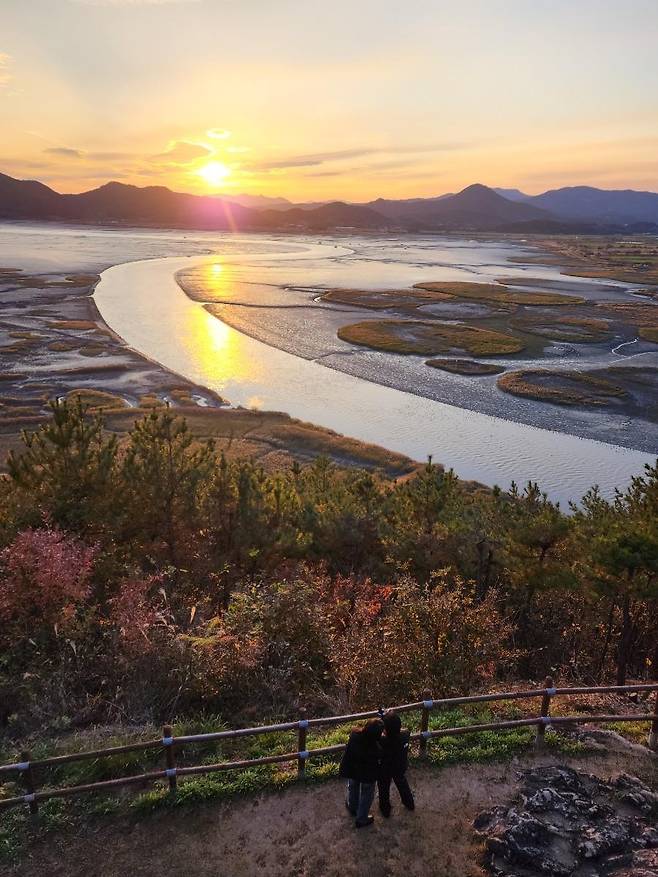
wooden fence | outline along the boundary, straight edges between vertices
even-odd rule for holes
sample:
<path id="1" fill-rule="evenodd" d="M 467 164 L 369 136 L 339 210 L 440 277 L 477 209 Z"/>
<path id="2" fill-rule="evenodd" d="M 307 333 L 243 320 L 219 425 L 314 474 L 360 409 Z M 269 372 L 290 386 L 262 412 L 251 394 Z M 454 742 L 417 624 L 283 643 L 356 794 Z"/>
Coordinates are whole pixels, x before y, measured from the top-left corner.
<path id="1" fill-rule="evenodd" d="M 68 797 L 90 792 L 102 792 L 129 785 L 142 785 L 161 780 L 167 780 L 171 794 L 175 794 L 178 777 L 244 769 L 260 765 L 297 762 L 298 777 L 303 778 L 308 758 L 342 753 L 345 744 L 308 749 L 308 734 L 314 728 L 362 721 L 380 715 L 380 709 L 366 712 L 321 718 L 307 718 L 303 710 L 298 720 L 279 724 L 191 735 L 173 736 L 171 725 L 164 726 L 162 738 L 102 749 L 31 760 L 29 752 L 21 753 L 21 762 L 0 766 L 0 779 L 6 774 L 20 776 L 25 792 L 22 796 L 0 799 L 0 809 L 26 804 L 32 814 L 37 814 L 39 802 L 54 798 Z M 536 748 L 542 748 L 547 727 L 578 724 L 625 722 L 651 722 L 648 744 L 652 750 L 658 750 L 658 683 L 622 686 L 555 688 L 549 676 L 544 688 L 433 700 L 429 691 L 424 692 L 424 700 L 392 707 L 398 713 L 421 711 L 420 731 L 412 734 L 412 740 L 418 741 L 420 756 L 426 754 L 429 741 L 441 737 L 531 726 L 536 728 Z M 40 769 L 74 762 L 160 748 L 165 768 L 140 774 L 87 784 L 60 788 L 38 790 L 37 774 Z M 274 732 L 290 732 L 295 734 L 297 746 L 293 752 L 245 760 L 193 766 L 176 766 L 176 752 L 187 744 L 215 742 L 265 734 Z M 430 712 L 443 708 L 530 698 L 541 699 L 539 715 L 520 719 L 429 730 Z M 647 692 L 655 691 L 653 713 L 621 715 L 574 715 L 554 717 L 550 715 L 551 702 L 555 697 L 593 694 Z"/>

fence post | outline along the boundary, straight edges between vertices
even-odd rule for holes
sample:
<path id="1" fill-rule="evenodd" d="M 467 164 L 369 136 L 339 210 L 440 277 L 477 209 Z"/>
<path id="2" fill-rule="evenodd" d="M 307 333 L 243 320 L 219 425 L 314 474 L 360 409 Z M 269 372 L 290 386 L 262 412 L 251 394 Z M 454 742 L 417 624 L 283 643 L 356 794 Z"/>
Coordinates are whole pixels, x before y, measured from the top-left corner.
<path id="1" fill-rule="evenodd" d="M 421 735 L 419 745 L 419 753 L 421 757 L 425 757 L 427 753 L 427 746 L 428 738 L 424 735 L 428 732 L 430 712 L 433 706 L 433 701 L 431 697 L 431 693 L 429 689 L 425 689 L 423 692 L 423 704 L 421 718 Z"/>
<path id="2" fill-rule="evenodd" d="M 174 747 L 173 744 L 174 740 L 171 725 L 163 725 L 163 744 L 165 753 L 166 767 L 166 773 L 168 778 L 170 795 L 175 795 L 177 788 L 176 768 Z"/>
<path id="3" fill-rule="evenodd" d="M 35 790 L 34 776 L 30 760 L 30 755 L 29 751 L 21 751 L 21 773 L 22 779 L 26 792 L 26 796 L 28 800 L 30 814 L 35 815 L 38 813 L 38 804 L 34 798 Z"/>
<path id="4" fill-rule="evenodd" d="M 300 708 L 299 712 L 300 718 L 298 724 L 298 733 L 297 750 L 299 754 L 297 764 L 298 779 L 302 779 L 305 777 L 307 754 L 307 739 L 308 719 L 306 718 L 307 712 L 305 708 Z"/>
<path id="5" fill-rule="evenodd" d="M 651 723 L 648 739 L 648 747 L 654 751 L 658 751 L 658 690 L 655 691 L 654 698 L 654 708 L 652 724 Z"/>
<path id="6" fill-rule="evenodd" d="M 535 748 L 541 751 L 545 745 L 545 735 L 546 727 L 549 722 L 545 721 L 550 715 L 550 708 L 551 698 L 555 691 L 552 677 L 547 676 L 544 683 L 545 691 L 542 700 L 540 718 L 536 729 Z"/>

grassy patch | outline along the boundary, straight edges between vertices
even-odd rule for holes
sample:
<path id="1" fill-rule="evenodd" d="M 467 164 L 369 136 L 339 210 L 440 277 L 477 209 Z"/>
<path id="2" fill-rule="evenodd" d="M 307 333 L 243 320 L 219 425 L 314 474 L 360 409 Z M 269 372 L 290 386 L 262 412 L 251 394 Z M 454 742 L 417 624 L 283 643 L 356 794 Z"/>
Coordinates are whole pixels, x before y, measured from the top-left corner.
<path id="1" fill-rule="evenodd" d="M 658 318 L 658 310 L 656 306 L 652 304 L 639 302 L 622 302 L 605 301 L 597 303 L 596 308 L 628 324 L 641 328 L 656 327 L 656 322 Z"/>
<path id="2" fill-rule="evenodd" d="M 506 373 L 499 378 L 497 384 L 500 389 L 514 395 L 560 405 L 584 405 L 603 406 L 624 398 L 628 395 L 622 387 L 602 378 L 576 371 L 553 371 L 542 369 L 523 370 Z"/>
<path id="3" fill-rule="evenodd" d="M 523 261 L 547 264 L 565 263 L 569 266 L 562 272 L 567 275 L 592 278 L 611 279 L 629 283 L 653 284 L 658 283 L 658 242 L 655 237 L 646 236 L 639 239 L 630 239 L 626 237 L 598 236 L 558 236 L 553 238 L 546 238 L 541 243 L 554 256 L 553 260 L 548 256 L 537 258 L 516 258 L 512 261 Z"/>
<path id="4" fill-rule="evenodd" d="M 322 295 L 322 299 L 329 302 L 346 304 L 376 310 L 383 309 L 416 307 L 433 301 L 452 300 L 453 296 L 445 293 L 416 289 L 388 290 L 366 290 L 347 288 L 337 288 L 328 291 Z"/>
<path id="5" fill-rule="evenodd" d="M 81 347 L 79 351 L 80 355 L 84 356 L 93 357 L 98 356 L 107 351 L 107 348 L 101 345 L 97 344 L 89 344 Z"/>
<path id="6" fill-rule="evenodd" d="M 517 353 L 523 350 L 523 344 L 516 338 L 491 330 L 472 327 L 464 324 L 453 324 L 433 322 L 384 320 L 358 322 L 338 329 L 338 337 L 351 343 L 393 353 L 431 355 L 438 353 L 465 352 L 474 355 L 497 355 Z"/>
<path id="7" fill-rule="evenodd" d="M 479 376 L 501 374 L 506 370 L 502 367 L 487 363 L 483 363 L 472 360 L 456 359 L 431 359 L 426 361 L 426 365 L 437 369 L 456 374 L 472 376 Z"/>
<path id="8" fill-rule="evenodd" d="M 127 404 L 122 397 L 105 391 L 82 388 L 72 390 L 67 394 L 67 398 L 75 400 L 79 398 L 84 405 L 90 406 L 91 410 L 121 408 L 126 408 Z"/>
<path id="9" fill-rule="evenodd" d="M 648 720 L 646 723 L 636 722 L 625 722 L 624 721 L 611 723 L 608 727 L 610 730 L 614 731 L 634 743 L 646 744 L 651 724 Z"/>
<path id="10" fill-rule="evenodd" d="M 576 343 L 595 343 L 603 341 L 611 337 L 609 329 L 609 325 L 606 321 L 597 319 L 560 317 L 556 318 L 545 318 L 529 316 L 525 316 L 510 319 L 510 327 L 555 341 L 568 341 Z"/>
<path id="11" fill-rule="evenodd" d="M 8 334 L 10 338 L 21 339 L 40 340 L 43 336 L 40 335 L 40 334 L 29 331 L 18 330 L 14 331 L 10 331 Z"/>
<path id="12" fill-rule="evenodd" d="M 67 341 L 63 340 L 61 341 L 54 341 L 48 344 L 48 349 L 54 352 L 69 352 L 75 350 L 79 347 L 79 341 Z"/>
<path id="13" fill-rule="evenodd" d="M 331 431 L 295 422 L 271 429 L 269 433 L 273 438 L 278 439 L 283 447 L 293 454 L 315 457 L 321 455 L 338 461 L 369 469 L 382 470 L 392 477 L 412 473 L 418 466 L 407 457 L 378 446 L 367 444 Z"/>
<path id="14" fill-rule="evenodd" d="M 34 348 L 40 346 L 41 340 L 38 336 L 30 338 L 19 338 L 7 345 L 0 347 L 0 353 L 5 354 L 18 353 L 16 352 L 26 351 Z"/>
<path id="15" fill-rule="evenodd" d="M 66 329 L 82 331 L 94 330 L 98 328 L 97 324 L 93 321 L 87 320 L 56 320 L 48 323 L 48 327 L 56 329 Z"/>
<path id="16" fill-rule="evenodd" d="M 658 343 L 658 326 L 653 326 L 651 327 L 644 327 L 639 330 L 639 337 L 644 340 L 649 341 L 654 343 Z"/>
<path id="17" fill-rule="evenodd" d="M 175 403 L 182 405 L 189 405 L 194 403 L 189 390 L 181 388 L 173 388 L 170 392 L 170 396 Z"/>
<path id="18" fill-rule="evenodd" d="M 508 304 L 535 306 L 584 304 L 585 299 L 571 295 L 563 295 L 552 292 L 528 292 L 510 288 L 497 284 L 461 282 L 425 283 L 415 284 L 414 288 L 471 300 Z"/>

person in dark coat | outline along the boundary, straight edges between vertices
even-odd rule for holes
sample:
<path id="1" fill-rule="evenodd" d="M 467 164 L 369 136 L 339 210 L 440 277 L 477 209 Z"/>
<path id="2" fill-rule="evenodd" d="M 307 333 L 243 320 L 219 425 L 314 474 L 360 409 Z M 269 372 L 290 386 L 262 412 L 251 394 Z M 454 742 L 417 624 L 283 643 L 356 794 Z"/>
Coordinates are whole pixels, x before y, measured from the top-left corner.
<path id="1" fill-rule="evenodd" d="M 379 807 L 383 816 L 389 817 L 391 812 L 390 791 L 391 782 L 395 783 L 403 805 L 409 810 L 415 810 L 414 797 L 406 777 L 410 736 L 409 730 L 401 728 L 401 720 L 398 714 L 390 711 L 383 716 L 384 734 L 380 742 L 382 753 L 378 778 Z"/>
<path id="2" fill-rule="evenodd" d="M 346 806 L 351 815 L 355 817 L 355 824 L 358 829 L 373 824 L 374 818 L 369 811 L 373 801 L 380 768 L 381 750 L 379 742 L 384 728 L 382 719 L 369 719 L 363 727 L 352 730 L 340 765 L 339 774 L 348 781 Z"/>

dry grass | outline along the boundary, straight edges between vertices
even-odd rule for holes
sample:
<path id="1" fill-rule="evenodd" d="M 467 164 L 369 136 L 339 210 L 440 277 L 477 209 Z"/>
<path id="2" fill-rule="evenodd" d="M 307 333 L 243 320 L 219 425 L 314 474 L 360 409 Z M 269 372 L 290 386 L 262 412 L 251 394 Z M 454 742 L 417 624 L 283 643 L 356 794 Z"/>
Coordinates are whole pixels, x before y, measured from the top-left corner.
<path id="1" fill-rule="evenodd" d="M 456 374 L 472 376 L 480 376 L 500 374 L 506 370 L 502 367 L 491 364 L 478 362 L 473 360 L 455 359 L 431 359 L 426 361 L 426 365 L 437 369 Z"/>
<path id="2" fill-rule="evenodd" d="M 31 338 L 19 338 L 7 345 L 0 347 L 0 353 L 5 354 L 16 353 L 33 349 L 40 345 L 41 339 L 38 335 Z"/>
<path id="3" fill-rule="evenodd" d="M 174 402 L 181 405 L 189 405 L 194 403 L 191 397 L 191 393 L 188 389 L 180 388 L 173 388 L 169 394 Z"/>
<path id="4" fill-rule="evenodd" d="M 564 275 L 601 279 L 609 279 L 627 283 L 638 283 L 647 284 L 658 283 L 658 240 L 654 237 L 643 237 L 639 240 L 622 237 L 600 236 L 585 237 L 577 236 L 558 236 L 543 239 L 539 242 L 552 256 L 545 256 L 543 262 L 538 261 L 543 257 L 516 258 L 512 261 L 523 261 L 536 264 L 560 264 L 569 266 L 563 270 Z"/>
<path id="5" fill-rule="evenodd" d="M 98 344 L 89 344 L 81 347 L 79 351 L 80 355 L 89 357 L 93 357 L 98 356 L 107 351 L 108 348 Z"/>
<path id="6" fill-rule="evenodd" d="M 624 398 L 628 395 L 622 387 L 605 379 L 581 372 L 573 371 L 553 371 L 545 369 L 512 371 L 498 378 L 497 384 L 500 389 L 513 395 L 560 405 L 580 405 L 603 406 Z"/>
<path id="7" fill-rule="evenodd" d="M 382 309 L 415 307 L 435 301 L 450 300 L 455 297 L 448 294 L 413 289 L 391 290 L 366 290 L 347 288 L 337 288 L 328 291 L 322 295 L 322 299 L 329 302 L 346 304 L 375 310 Z"/>
<path id="8" fill-rule="evenodd" d="M 396 478 L 403 477 L 417 470 L 419 464 L 400 454 L 344 436 L 330 430 L 292 419 L 287 414 L 227 408 L 204 408 L 193 405 L 185 405 L 172 411 L 185 417 L 192 433 L 198 440 L 213 439 L 218 447 L 232 457 L 249 457 L 259 459 L 267 468 L 291 465 L 293 461 L 307 463 L 321 454 L 343 466 L 363 468 L 380 472 L 387 477 Z M 142 416 L 147 407 L 164 404 L 153 395 L 146 406 L 141 399 L 139 409 L 112 410 L 106 413 L 106 425 L 112 432 L 125 433 Z"/>
<path id="9" fill-rule="evenodd" d="M 85 331 L 98 329 L 98 326 L 96 322 L 89 320 L 56 320 L 48 323 L 49 328 L 60 329 L 67 329 L 79 331 Z"/>
<path id="10" fill-rule="evenodd" d="M 106 410 L 111 409 L 122 409 L 127 407 L 125 400 L 120 396 L 100 390 L 82 388 L 69 391 L 67 394 L 67 399 L 79 399 L 84 405 L 88 405 L 92 411 L 96 411 L 100 409 Z"/>
<path id="11" fill-rule="evenodd" d="M 462 324 L 452 324 L 436 322 L 383 320 L 357 322 L 338 329 L 338 337 L 345 341 L 379 350 L 396 353 L 430 355 L 440 353 L 462 352 L 485 356 L 517 353 L 524 349 L 523 344 L 516 338 L 490 330 L 477 328 Z"/>
<path id="12" fill-rule="evenodd" d="M 609 323 L 603 320 L 588 318 L 550 317 L 546 318 L 529 316 L 510 319 L 510 326 L 525 332 L 552 340 L 561 341 L 570 341 L 576 343 L 597 343 L 610 338 Z"/>
<path id="13" fill-rule="evenodd" d="M 644 340 L 652 342 L 658 344 L 658 326 L 653 326 L 649 327 L 644 327 L 639 330 L 639 336 Z"/>
<path id="14" fill-rule="evenodd" d="M 30 332 L 32 331 L 15 330 L 8 333 L 9 337 L 17 339 L 23 339 L 38 340 L 43 337 L 38 333 Z"/>
<path id="15" fill-rule="evenodd" d="M 651 327 L 655 326 L 658 320 L 658 306 L 648 303 L 632 302 L 602 301 L 596 304 L 597 309 L 616 318 L 625 323 L 638 327 Z"/>
<path id="16" fill-rule="evenodd" d="M 446 294 L 459 298 L 496 303 L 506 305 L 511 304 L 533 306 L 564 305 L 584 304 L 585 299 L 577 296 L 560 294 L 552 292 L 525 292 L 496 284 L 463 282 L 423 283 L 415 284 L 414 288 L 426 290 L 433 292 Z"/>
<path id="17" fill-rule="evenodd" d="M 56 352 L 69 352 L 75 350 L 79 347 L 79 341 L 67 341 L 63 340 L 61 341 L 54 341 L 47 345 L 49 350 Z"/>

